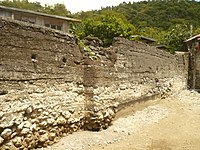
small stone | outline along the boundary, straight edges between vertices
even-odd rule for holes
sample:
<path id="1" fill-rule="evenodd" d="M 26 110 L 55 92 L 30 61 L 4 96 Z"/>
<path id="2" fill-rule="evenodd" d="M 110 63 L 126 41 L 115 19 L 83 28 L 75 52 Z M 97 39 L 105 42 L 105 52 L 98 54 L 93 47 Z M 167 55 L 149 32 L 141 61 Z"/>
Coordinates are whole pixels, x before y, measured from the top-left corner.
<path id="1" fill-rule="evenodd" d="M 25 111 L 26 114 L 31 114 L 33 111 L 33 107 L 31 106 L 29 106 Z"/>
<path id="2" fill-rule="evenodd" d="M 22 141 L 21 137 L 17 137 L 13 139 L 13 144 L 17 147 L 21 147 L 22 143 Z"/>
<path id="3" fill-rule="evenodd" d="M 71 117 L 71 113 L 68 111 L 64 111 L 66 112 L 62 112 L 62 115 L 67 119 L 69 119 Z"/>
<path id="4" fill-rule="evenodd" d="M 7 144 L 6 142 L 5 148 L 10 148 L 8 149 L 6 150 L 10 150 L 14 149 L 14 146 L 12 142 L 8 142 Z"/>
<path id="5" fill-rule="evenodd" d="M 40 121 L 48 119 L 48 116 L 39 116 L 38 118 Z"/>
<path id="6" fill-rule="evenodd" d="M 32 119 L 31 122 L 34 123 L 39 124 L 40 121 L 37 119 Z"/>
<path id="7" fill-rule="evenodd" d="M 0 135 L 0 146 L 4 141 L 4 140 Z"/>
<path id="8" fill-rule="evenodd" d="M 31 131 L 35 131 L 37 129 L 37 125 L 34 123 L 30 128 Z"/>
<path id="9" fill-rule="evenodd" d="M 24 126 L 24 122 L 23 122 L 19 125 L 18 125 L 17 129 L 22 130 Z"/>
<path id="10" fill-rule="evenodd" d="M 121 90 L 126 90 L 127 89 L 126 85 L 120 85 L 119 88 Z"/>
<path id="11" fill-rule="evenodd" d="M 24 122 L 25 121 L 29 119 L 26 117 L 23 118 Z"/>
<path id="12" fill-rule="evenodd" d="M 126 130 L 124 129 L 122 129 L 121 132 L 126 132 Z"/>
<path id="13" fill-rule="evenodd" d="M 52 124 L 56 121 L 54 120 L 56 119 L 50 118 L 47 119 L 47 124 L 51 125 Z"/>
<path id="14" fill-rule="evenodd" d="M 48 123 L 46 121 L 42 121 L 40 124 L 40 126 L 47 126 Z"/>
<path id="15" fill-rule="evenodd" d="M 57 132 L 57 129 L 53 128 L 49 131 L 55 133 Z"/>
<path id="16" fill-rule="evenodd" d="M 0 112 L 0 119 L 3 118 L 4 113 L 1 111 Z"/>
<path id="17" fill-rule="evenodd" d="M 42 113 L 44 116 L 49 116 L 49 113 L 45 111 Z"/>
<path id="18" fill-rule="evenodd" d="M 49 139 L 52 141 L 55 139 L 56 135 L 55 133 L 49 133 Z"/>
<path id="19" fill-rule="evenodd" d="M 107 141 L 107 144 L 111 144 L 115 142 L 112 141 Z"/>
<path id="20" fill-rule="evenodd" d="M 33 124 L 28 121 L 25 121 L 24 124 L 25 129 L 26 128 L 30 128 L 32 125 Z"/>
<path id="21" fill-rule="evenodd" d="M 4 148 L 4 150 L 10 150 L 10 147 L 6 145 Z"/>
<path id="22" fill-rule="evenodd" d="M 119 103 L 117 102 L 115 103 L 114 103 L 113 107 L 117 108 L 119 105 Z"/>
<path id="23" fill-rule="evenodd" d="M 9 139 L 10 138 L 12 134 L 12 130 L 8 128 L 6 129 L 1 133 L 1 137 L 3 137 L 5 139 Z"/>
<path id="24" fill-rule="evenodd" d="M 75 109 L 69 109 L 69 111 L 72 115 L 75 111 Z"/>
<path id="25" fill-rule="evenodd" d="M 27 142 L 25 143 L 30 143 L 32 140 L 32 138 L 30 138 L 26 137 L 26 139 L 25 137 L 23 141 Z"/>
<path id="26" fill-rule="evenodd" d="M 9 93 L 8 92 L 7 90 L 0 90 L 0 95 L 4 95 Z M 1 26 L 0 25 L 0 27 L 1 27 Z"/>
<path id="27" fill-rule="evenodd" d="M 44 134 L 40 136 L 39 141 L 43 143 L 47 141 L 48 141 L 48 135 L 46 134 Z"/>
<path id="28" fill-rule="evenodd" d="M 17 134 L 17 132 L 13 132 L 15 133 L 12 133 L 11 138 L 15 137 Z"/>
<path id="29" fill-rule="evenodd" d="M 21 134 L 25 135 L 29 133 L 31 131 L 27 128 L 23 128 L 21 132 Z"/>
<path id="30" fill-rule="evenodd" d="M 18 118 L 16 118 L 14 122 L 16 125 L 20 125 L 23 120 L 24 119 Z"/>
<path id="31" fill-rule="evenodd" d="M 66 120 L 63 116 L 59 116 L 56 120 L 56 124 L 66 124 L 67 121 Z"/>
<path id="32" fill-rule="evenodd" d="M 56 117 L 58 114 L 56 112 L 52 112 L 52 116 Z"/>
<path id="33" fill-rule="evenodd" d="M 10 127 L 14 125 L 15 121 L 14 122 L 13 120 L 9 122 L 7 126 L 9 126 Z"/>
<path id="34" fill-rule="evenodd" d="M 44 130 L 39 130 L 39 134 L 42 135 L 46 133 L 46 131 Z"/>
<path id="35" fill-rule="evenodd" d="M 68 121 L 68 123 L 74 123 L 75 121 L 75 119 L 73 118 L 69 118 Z"/>
<path id="36" fill-rule="evenodd" d="M 38 108 L 38 112 L 42 112 L 43 110 L 41 107 L 39 110 Z"/>
<path id="37" fill-rule="evenodd" d="M 26 135 L 27 138 L 31 138 L 32 136 L 32 134 L 30 133 Z"/>
<path id="38" fill-rule="evenodd" d="M 116 115 L 115 114 L 114 111 L 110 108 L 106 111 L 112 116 Z"/>

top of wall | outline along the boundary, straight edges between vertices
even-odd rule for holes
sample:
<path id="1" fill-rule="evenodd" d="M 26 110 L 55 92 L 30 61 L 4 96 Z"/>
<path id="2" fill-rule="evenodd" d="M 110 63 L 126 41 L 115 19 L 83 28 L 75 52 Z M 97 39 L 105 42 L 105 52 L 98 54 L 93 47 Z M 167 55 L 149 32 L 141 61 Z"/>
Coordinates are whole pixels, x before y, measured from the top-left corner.
<path id="1" fill-rule="evenodd" d="M 3 28 L 5 26 L 13 26 L 13 27 L 27 30 L 37 32 L 41 32 L 46 34 L 50 34 L 52 36 L 60 37 L 61 39 L 61 37 L 65 39 L 67 38 L 67 39 L 71 40 L 73 39 L 74 41 L 74 35 L 58 30 L 56 30 L 43 26 L 35 24 L 31 24 L 29 23 L 16 20 L 14 20 L 7 18 L 1 18 L 0 16 L 0 28 Z"/>

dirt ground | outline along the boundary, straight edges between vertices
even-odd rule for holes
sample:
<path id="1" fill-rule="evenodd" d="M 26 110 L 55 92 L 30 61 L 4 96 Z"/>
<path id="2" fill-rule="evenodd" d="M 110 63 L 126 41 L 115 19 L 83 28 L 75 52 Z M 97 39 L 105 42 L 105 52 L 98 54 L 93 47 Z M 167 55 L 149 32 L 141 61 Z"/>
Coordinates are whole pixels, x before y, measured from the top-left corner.
<path id="1" fill-rule="evenodd" d="M 81 131 L 65 137 L 61 139 L 61 141 L 47 148 L 43 148 L 46 150 L 200 150 L 200 94 L 196 92 L 184 90 L 183 92 L 177 93 L 172 96 L 165 99 L 160 99 L 149 101 L 144 103 L 136 104 L 127 108 L 120 112 L 118 114 L 112 126 L 105 130 L 98 132 Z"/>

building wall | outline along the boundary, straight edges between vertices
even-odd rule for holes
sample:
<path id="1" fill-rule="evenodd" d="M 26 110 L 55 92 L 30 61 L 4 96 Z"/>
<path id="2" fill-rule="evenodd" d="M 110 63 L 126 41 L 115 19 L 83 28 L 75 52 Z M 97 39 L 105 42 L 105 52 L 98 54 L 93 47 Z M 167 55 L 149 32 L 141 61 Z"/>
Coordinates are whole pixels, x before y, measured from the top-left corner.
<path id="1" fill-rule="evenodd" d="M 0 16 L 5 17 L 3 18 L 8 18 L 21 21 L 28 22 L 34 24 L 40 25 L 52 28 L 57 30 L 61 30 L 66 32 L 68 31 L 70 27 L 69 22 L 68 22 L 60 19 L 48 17 L 42 16 L 31 14 L 21 12 L 11 11 L 0 9 Z"/>
<path id="2" fill-rule="evenodd" d="M 43 17 L 37 16 L 36 19 L 36 24 L 44 26 L 45 25 Z"/>
<path id="3" fill-rule="evenodd" d="M 193 40 L 187 42 L 186 45 L 187 43 L 187 48 L 189 52 L 189 64 L 188 81 L 188 87 L 192 89 L 200 89 L 200 68 L 199 70 L 200 66 L 200 56 L 199 41 L 198 43 L 197 39 L 193 39 Z"/>
<path id="4" fill-rule="evenodd" d="M 68 32 L 70 28 L 70 23 L 68 22 L 64 22 L 63 25 L 62 29 L 63 31 L 67 31 Z"/>
<path id="5" fill-rule="evenodd" d="M 196 89 L 200 89 L 200 50 L 197 50 L 196 55 L 196 61 L 195 68 L 196 68 L 195 75 L 196 73 L 195 82 L 195 87 Z"/>
<path id="6" fill-rule="evenodd" d="M 12 13 L 4 10 L 0 9 L 0 15 L 1 17 L 10 18 L 12 17 Z"/>
<path id="7" fill-rule="evenodd" d="M 164 97 L 171 92 L 175 92 L 186 87 L 187 73 L 187 65 L 188 59 L 187 54 L 175 56 L 142 43 L 128 40 L 121 38 L 116 38 L 114 44 L 110 48 L 90 47 L 95 54 L 92 54 L 79 47 L 76 43 L 75 38 L 71 35 L 39 26 L 10 20 L 0 19 L 0 111 L 0 149 L 29 148 L 31 149 L 51 144 L 59 139 L 64 134 L 68 134 L 76 131 L 81 128 L 88 129 L 97 130 L 101 128 L 107 128 L 116 113 L 116 107 L 130 102 L 133 103 L 139 99 L 157 95 Z"/>

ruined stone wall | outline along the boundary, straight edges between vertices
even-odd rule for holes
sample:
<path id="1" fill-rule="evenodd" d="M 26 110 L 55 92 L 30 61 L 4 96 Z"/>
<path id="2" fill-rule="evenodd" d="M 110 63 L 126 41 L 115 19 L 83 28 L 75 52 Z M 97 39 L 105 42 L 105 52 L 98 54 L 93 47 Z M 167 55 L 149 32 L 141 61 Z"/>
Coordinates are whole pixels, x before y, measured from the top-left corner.
<path id="1" fill-rule="evenodd" d="M 27 148 L 31 149 L 37 147 L 46 146 L 55 142 L 62 136 L 84 128 L 95 130 L 108 127 L 116 112 L 117 103 L 122 104 L 134 101 L 140 98 L 156 95 L 160 95 L 165 96 L 171 92 L 186 87 L 188 54 L 174 56 L 168 53 L 149 46 L 143 43 L 131 41 L 120 38 L 116 38 L 114 44 L 110 47 L 105 49 L 100 47 L 90 46 L 90 50 L 83 48 L 79 48 L 74 37 L 68 34 L 38 26 L 19 22 L 1 19 L 0 22 L 0 149 L 10 149 L 14 148 L 23 149 Z"/>
<path id="2" fill-rule="evenodd" d="M 82 84 L 83 68 L 79 63 L 82 58 L 82 55 L 78 47 L 75 43 L 73 36 L 63 33 L 54 31 L 50 29 L 46 29 L 39 26 L 25 24 L 16 21 L 2 20 L 0 22 L 0 94 L 0 131 L 1 135 L 0 140 L 0 144 L 3 144 L 5 149 L 10 149 L 14 146 L 20 148 L 27 147 L 32 148 L 53 143 L 59 137 L 64 133 L 74 132 L 80 128 L 82 123 L 84 107 L 84 96 L 79 93 L 83 93 L 84 89 Z M 6 142 L 11 139 L 10 143 Z"/>
<path id="3" fill-rule="evenodd" d="M 132 102 L 141 98 L 159 94 L 163 97 L 167 96 L 171 92 L 175 90 L 179 90 L 185 87 L 187 83 L 188 69 L 188 53 L 181 53 L 174 55 L 143 43 L 120 38 L 116 38 L 114 44 L 109 48 L 105 50 L 108 54 L 104 54 L 109 58 L 109 53 L 114 53 L 114 65 L 110 68 L 115 69 L 107 73 L 114 78 L 109 84 L 106 79 L 98 84 L 98 89 L 94 89 L 94 94 L 97 98 L 102 99 L 111 99 L 118 102 L 121 104 Z"/>

